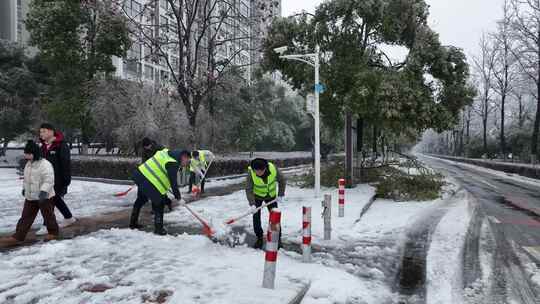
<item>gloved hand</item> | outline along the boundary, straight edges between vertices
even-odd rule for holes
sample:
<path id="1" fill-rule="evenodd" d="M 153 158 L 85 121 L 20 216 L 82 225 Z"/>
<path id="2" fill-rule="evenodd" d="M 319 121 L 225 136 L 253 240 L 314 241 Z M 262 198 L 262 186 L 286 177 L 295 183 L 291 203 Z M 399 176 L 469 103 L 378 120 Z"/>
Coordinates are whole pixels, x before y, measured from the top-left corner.
<path id="1" fill-rule="evenodd" d="M 39 196 L 39 203 L 43 203 L 48 199 L 49 195 L 48 193 L 44 191 L 40 191 Z"/>
<path id="2" fill-rule="evenodd" d="M 25 189 L 22 189 L 21 193 L 24 198 L 25 195 Z"/>
<path id="3" fill-rule="evenodd" d="M 278 198 L 277 196 L 276 202 L 278 205 L 282 204 L 284 200 L 284 197 L 283 196 L 279 196 Z"/>

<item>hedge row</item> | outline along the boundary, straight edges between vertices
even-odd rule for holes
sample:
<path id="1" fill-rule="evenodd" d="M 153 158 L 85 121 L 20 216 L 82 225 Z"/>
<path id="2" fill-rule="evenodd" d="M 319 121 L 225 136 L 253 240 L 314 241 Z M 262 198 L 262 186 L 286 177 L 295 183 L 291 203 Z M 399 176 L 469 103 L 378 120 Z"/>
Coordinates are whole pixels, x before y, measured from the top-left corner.
<path id="1" fill-rule="evenodd" d="M 72 159 L 72 176 L 99 178 L 125 180 L 131 179 L 132 174 L 139 164 L 140 160 L 132 158 L 86 157 L 77 157 Z M 249 160 L 230 159 L 217 159 L 212 165 L 208 173 L 208 177 L 232 175 L 245 173 L 249 164 Z M 308 157 L 298 157 L 294 158 L 277 159 L 271 160 L 279 167 L 291 167 L 311 163 L 312 159 Z M 21 169 L 25 161 L 20 161 Z"/>
<path id="2" fill-rule="evenodd" d="M 522 164 L 508 163 L 498 162 L 480 159 L 475 159 L 455 157 L 446 156 L 438 155 L 433 156 L 448 160 L 471 164 L 495 170 L 513 174 L 517 174 L 523 176 L 536 179 L 540 179 L 540 167 L 530 165 Z"/>

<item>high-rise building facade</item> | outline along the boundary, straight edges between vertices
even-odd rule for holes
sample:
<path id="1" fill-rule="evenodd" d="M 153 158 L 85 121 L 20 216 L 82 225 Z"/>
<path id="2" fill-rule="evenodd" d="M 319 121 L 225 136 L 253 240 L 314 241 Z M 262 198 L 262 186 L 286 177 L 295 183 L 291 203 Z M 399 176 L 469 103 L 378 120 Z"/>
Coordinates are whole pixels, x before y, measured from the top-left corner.
<path id="1" fill-rule="evenodd" d="M 25 17 L 28 12 L 30 0 L 0 0 L 0 39 L 8 40 L 13 42 L 17 42 L 23 45 L 28 45 L 29 36 L 24 23 Z"/>

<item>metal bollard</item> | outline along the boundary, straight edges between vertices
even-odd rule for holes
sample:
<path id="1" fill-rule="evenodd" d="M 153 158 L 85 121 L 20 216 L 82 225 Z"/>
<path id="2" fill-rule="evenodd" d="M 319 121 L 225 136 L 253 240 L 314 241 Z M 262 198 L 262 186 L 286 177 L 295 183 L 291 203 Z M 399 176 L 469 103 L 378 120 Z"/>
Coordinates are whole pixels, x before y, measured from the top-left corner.
<path id="1" fill-rule="evenodd" d="M 339 184 L 338 197 L 338 207 L 339 205 L 338 217 L 344 217 L 345 196 L 345 179 L 339 179 L 338 184 Z"/>
<path id="2" fill-rule="evenodd" d="M 332 199 L 331 195 L 325 193 L 324 200 L 322 203 L 323 208 L 323 212 L 322 214 L 324 221 L 324 240 L 330 240 L 331 238 L 331 205 Z"/>
<path id="3" fill-rule="evenodd" d="M 302 209 L 303 215 L 303 236 L 302 251 L 303 263 L 307 263 L 311 262 L 311 207 L 304 206 Z"/>
<path id="4" fill-rule="evenodd" d="M 278 246 L 280 227 L 281 212 L 276 208 L 271 210 L 270 215 L 270 219 L 269 228 L 267 232 L 267 237 L 265 258 L 265 262 L 262 288 L 274 289 L 275 285 L 276 264 L 277 260 Z"/>

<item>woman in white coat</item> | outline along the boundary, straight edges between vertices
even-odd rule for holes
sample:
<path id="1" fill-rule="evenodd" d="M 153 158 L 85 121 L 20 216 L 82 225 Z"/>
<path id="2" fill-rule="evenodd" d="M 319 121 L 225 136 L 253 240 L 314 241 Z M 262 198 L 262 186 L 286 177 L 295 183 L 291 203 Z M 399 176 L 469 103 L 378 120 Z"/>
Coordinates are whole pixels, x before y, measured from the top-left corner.
<path id="1" fill-rule="evenodd" d="M 54 171 L 50 162 L 42 158 L 40 148 L 34 141 L 28 141 L 24 149 L 24 156 L 27 161 L 24 171 L 24 184 L 22 193 L 25 198 L 25 201 L 21 217 L 17 225 L 16 231 L 12 237 L 12 241 L 17 242 L 23 242 L 37 215 L 38 211 L 40 211 L 44 219 L 48 232 L 45 240 L 53 240 L 57 238 L 59 233 L 59 229 L 54 212 L 54 206 L 51 199 L 55 194 L 54 189 Z"/>

